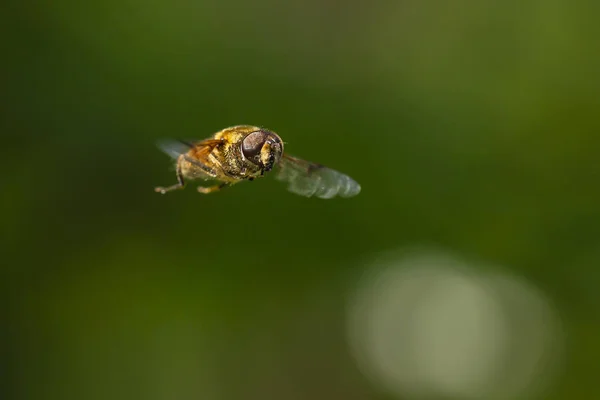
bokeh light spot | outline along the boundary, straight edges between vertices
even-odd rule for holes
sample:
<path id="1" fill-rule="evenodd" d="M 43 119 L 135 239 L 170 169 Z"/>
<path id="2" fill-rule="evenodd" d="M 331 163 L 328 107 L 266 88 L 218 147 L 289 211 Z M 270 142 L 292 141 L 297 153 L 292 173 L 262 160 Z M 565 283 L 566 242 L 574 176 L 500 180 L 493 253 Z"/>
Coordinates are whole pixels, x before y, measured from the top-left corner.
<path id="1" fill-rule="evenodd" d="M 391 255 L 373 263 L 362 278 L 349 303 L 348 333 L 351 348 L 361 370 L 378 386 L 403 398 L 416 399 L 422 398 L 503 399 L 534 395 L 548 383 L 560 362 L 561 346 L 560 325 L 556 314 L 550 304 L 538 290 L 522 279 L 497 269 L 462 261 L 452 256 L 433 251 L 420 250 Z"/>

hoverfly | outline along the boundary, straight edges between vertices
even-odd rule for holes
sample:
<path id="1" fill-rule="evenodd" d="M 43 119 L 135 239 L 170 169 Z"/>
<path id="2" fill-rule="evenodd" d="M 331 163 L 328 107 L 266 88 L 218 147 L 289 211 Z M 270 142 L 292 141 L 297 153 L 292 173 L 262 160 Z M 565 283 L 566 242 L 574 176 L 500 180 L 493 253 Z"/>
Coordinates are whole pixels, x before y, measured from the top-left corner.
<path id="1" fill-rule="evenodd" d="M 350 197 L 357 195 L 362 187 L 348 176 L 319 164 L 306 161 L 284 153 L 284 143 L 276 133 L 256 126 L 240 125 L 223 129 L 205 140 L 188 142 L 184 141 L 167 141 L 159 142 L 159 148 L 176 160 L 176 174 L 178 182 L 170 187 L 156 187 L 155 191 L 162 194 L 185 187 L 186 181 L 198 179 L 218 181 L 216 185 L 206 187 L 201 186 L 196 189 L 201 193 L 212 193 L 245 180 L 252 181 L 277 167 L 276 179 L 288 183 L 288 190 L 296 194 L 308 197 L 314 196 L 325 199 L 337 196 Z"/>

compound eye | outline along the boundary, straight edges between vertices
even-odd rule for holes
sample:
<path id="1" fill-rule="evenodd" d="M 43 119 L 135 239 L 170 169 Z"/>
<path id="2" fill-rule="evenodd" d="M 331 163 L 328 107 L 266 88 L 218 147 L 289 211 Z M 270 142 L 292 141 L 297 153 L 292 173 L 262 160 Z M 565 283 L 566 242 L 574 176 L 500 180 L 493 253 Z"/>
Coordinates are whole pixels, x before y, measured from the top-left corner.
<path id="1" fill-rule="evenodd" d="M 242 150 L 244 157 L 251 160 L 256 159 L 256 157 L 260 155 L 261 150 L 265 143 L 266 139 L 266 135 L 261 131 L 257 131 L 249 134 L 242 142 Z"/>

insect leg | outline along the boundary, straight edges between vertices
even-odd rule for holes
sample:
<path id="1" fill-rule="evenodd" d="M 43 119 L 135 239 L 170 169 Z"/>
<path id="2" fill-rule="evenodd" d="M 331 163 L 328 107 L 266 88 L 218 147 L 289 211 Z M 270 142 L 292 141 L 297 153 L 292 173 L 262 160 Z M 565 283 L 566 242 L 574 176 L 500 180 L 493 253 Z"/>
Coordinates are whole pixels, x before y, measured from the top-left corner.
<path id="1" fill-rule="evenodd" d="M 222 184 L 212 186 L 210 187 L 200 187 L 202 186 L 197 187 L 198 192 L 205 194 L 207 194 L 218 191 L 230 185 L 228 184 L 230 183 L 220 183 Z"/>
<path id="2" fill-rule="evenodd" d="M 178 183 L 168 187 L 156 187 L 154 191 L 162 194 L 164 194 L 167 192 L 179 189 L 183 189 L 185 187 L 185 183 L 183 177 L 180 167 L 178 165 L 177 170 L 177 177 Z"/>

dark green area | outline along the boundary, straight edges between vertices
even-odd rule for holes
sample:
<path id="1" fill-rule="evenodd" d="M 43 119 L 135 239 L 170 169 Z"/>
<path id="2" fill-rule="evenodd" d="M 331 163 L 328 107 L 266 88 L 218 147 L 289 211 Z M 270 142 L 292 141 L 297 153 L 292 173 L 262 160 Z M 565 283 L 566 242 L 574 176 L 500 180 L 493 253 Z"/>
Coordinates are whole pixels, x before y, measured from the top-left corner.
<path id="1" fill-rule="evenodd" d="M 565 367 L 546 399 L 591 399 L 600 395 L 597 378 L 600 355 L 600 171 L 600 94 L 597 7 L 593 2 L 401 2 L 219 2 L 65 1 L 53 2 L 11 2 L 0 15 L 1 52 L 0 127 L 4 144 L 0 147 L 2 292 L 6 301 L 0 338 L 10 397 L 38 399 L 224 399 L 376 399 L 376 392 L 357 372 L 343 345 L 343 282 L 383 252 L 414 245 L 432 245 L 469 258 L 503 266 L 532 283 L 551 299 L 563 321 L 567 342 Z M 271 177 L 203 197 L 192 188 L 161 197 L 152 187 L 176 182 L 170 160 L 154 146 L 159 137 L 203 138 L 236 123 L 261 125 L 280 133 L 290 153 L 344 171 L 362 184 L 362 193 L 353 199 L 306 199 L 289 193 Z M 322 335 L 293 321 L 322 321 L 312 305 L 313 297 L 330 299 Z M 321 372 L 322 381 L 303 382 L 306 365 Z M 213 354 L 210 362 L 197 354 Z"/>

